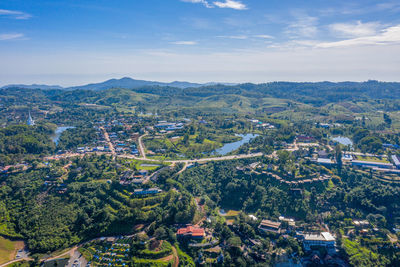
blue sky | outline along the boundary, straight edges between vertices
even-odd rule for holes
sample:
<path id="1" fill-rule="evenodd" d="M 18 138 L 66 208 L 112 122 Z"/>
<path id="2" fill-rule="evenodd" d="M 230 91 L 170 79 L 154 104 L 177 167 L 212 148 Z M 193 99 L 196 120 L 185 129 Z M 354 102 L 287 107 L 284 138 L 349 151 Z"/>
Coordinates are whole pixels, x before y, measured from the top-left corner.
<path id="1" fill-rule="evenodd" d="M 12 83 L 39 83 L 73 85 L 126 76 L 137 78 L 163 81 L 184 80 L 196 82 L 221 81 L 226 82 L 264 82 L 281 80 L 292 81 L 351 80 L 358 81 L 372 79 L 391 81 L 400 81 L 400 1 L 386 0 L 358 0 L 342 1 L 311 0 L 305 1 L 291 0 L 129 0 L 110 1 L 64 0 L 1 0 L 0 8 L 0 85 Z"/>

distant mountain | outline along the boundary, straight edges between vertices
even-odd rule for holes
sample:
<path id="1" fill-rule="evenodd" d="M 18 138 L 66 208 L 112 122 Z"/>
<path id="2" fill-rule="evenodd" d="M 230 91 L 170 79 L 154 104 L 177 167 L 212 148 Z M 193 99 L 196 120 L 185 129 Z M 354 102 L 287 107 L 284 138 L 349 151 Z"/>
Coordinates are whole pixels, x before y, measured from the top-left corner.
<path id="1" fill-rule="evenodd" d="M 137 80 L 127 77 L 119 79 L 111 79 L 104 82 L 99 83 L 95 83 L 79 86 L 70 87 L 64 89 L 71 90 L 81 89 L 84 90 L 103 90 L 111 88 L 115 88 L 117 87 L 131 89 L 146 86 L 168 86 L 180 88 L 199 87 L 203 86 L 203 84 L 176 81 L 169 83 L 158 82 L 154 81 Z"/>
<path id="2" fill-rule="evenodd" d="M 105 90 L 111 88 L 119 88 L 132 89 L 141 87 L 146 86 L 159 86 L 164 87 L 166 86 L 178 88 L 195 88 L 199 87 L 219 84 L 214 82 L 202 84 L 197 83 L 193 83 L 181 81 L 176 81 L 168 83 L 153 81 L 138 80 L 126 77 L 119 79 L 112 79 L 99 83 L 93 83 L 85 85 L 76 86 L 63 88 L 63 87 L 56 85 L 52 86 L 48 85 L 42 85 L 34 84 L 30 85 L 18 84 L 7 85 L 1 88 L 0 89 L 14 88 L 37 89 L 49 90 L 50 89 L 73 90 L 78 90 L 76 89 L 85 90 L 96 90 L 94 91 Z M 222 83 L 220 84 L 226 85 L 233 85 L 235 84 Z"/>
<path id="3" fill-rule="evenodd" d="M 44 90 L 59 89 L 63 89 L 63 87 L 56 85 L 50 85 L 34 84 L 30 85 L 18 84 L 12 84 L 1 87 L 0 89 L 18 88 L 31 89 L 40 89 Z"/>

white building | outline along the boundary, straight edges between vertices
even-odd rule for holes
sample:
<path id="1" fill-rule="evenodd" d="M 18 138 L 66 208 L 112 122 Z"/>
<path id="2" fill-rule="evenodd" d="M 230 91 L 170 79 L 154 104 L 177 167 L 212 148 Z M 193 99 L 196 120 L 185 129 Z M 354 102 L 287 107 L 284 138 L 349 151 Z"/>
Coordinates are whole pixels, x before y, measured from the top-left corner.
<path id="1" fill-rule="evenodd" d="M 35 125 L 35 123 L 31 116 L 30 111 L 29 112 L 29 117 L 28 115 L 27 125 L 30 126 L 31 126 Z"/>
<path id="2" fill-rule="evenodd" d="M 331 250 L 335 250 L 336 242 L 335 237 L 333 237 L 331 233 L 327 232 L 323 232 L 319 234 L 304 234 L 302 239 L 304 248 L 307 251 L 311 250 L 313 246 L 314 247 L 323 247 L 327 249 L 328 251 Z"/>

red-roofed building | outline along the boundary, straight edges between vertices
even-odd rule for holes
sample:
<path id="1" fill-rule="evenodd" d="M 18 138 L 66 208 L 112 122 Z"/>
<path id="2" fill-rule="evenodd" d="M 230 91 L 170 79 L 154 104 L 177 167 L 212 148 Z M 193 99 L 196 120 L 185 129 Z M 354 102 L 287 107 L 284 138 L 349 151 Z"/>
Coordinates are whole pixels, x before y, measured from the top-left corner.
<path id="1" fill-rule="evenodd" d="M 205 237 L 205 231 L 204 229 L 192 226 L 187 226 L 189 227 L 178 229 L 177 234 L 178 237 L 182 237 L 197 238 L 201 239 Z"/>

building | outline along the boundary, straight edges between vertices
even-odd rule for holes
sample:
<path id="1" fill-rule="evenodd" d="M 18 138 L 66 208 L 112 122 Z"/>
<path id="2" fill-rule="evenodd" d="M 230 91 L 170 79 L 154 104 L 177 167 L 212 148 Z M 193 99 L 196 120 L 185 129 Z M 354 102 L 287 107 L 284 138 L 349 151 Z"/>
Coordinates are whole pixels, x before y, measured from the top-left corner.
<path id="1" fill-rule="evenodd" d="M 336 164 L 335 163 L 335 162 L 328 158 L 318 158 L 317 161 L 318 164 L 324 165 L 328 165 L 328 166 Z"/>
<path id="2" fill-rule="evenodd" d="M 389 163 L 380 162 L 366 161 L 354 160 L 350 162 L 353 166 L 357 166 L 371 168 L 378 168 L 391 169 L 393 168 L 393 164 Z"/>
<path id="3" fill-rule="evenodd" d="M 382 146 L 385 148 L 396 149 L 400 149 L 400 146 L 396 144 L 383 144 Z"/>
<path id="4" fill-rule="evenodd" d="M 303 244 L 305 250 L 308 251 L 312 250 L 314 248 L 323 247 L 327 249 L 328 250 L 334 250 L 336 245 L 336 241 L 332 234 L 328 232 L 321 232 L 323 233 L 313 234 L 303 234 L 300 239 L 302 240 Z"/>
<path id="5" fill-rule="evenodd" d="M 134 191 L 134 195 L 148 195 L 157 194 L 161 192 L 163 190 L 161 190 L 157 188 L 152 188 L 148 189 L 135 189 Z"/>
<path id="6" fill-rule="evenodd" d="M 262 220 L 258 228 L 263 231 L 266 232 L 280 233 L 281 229 L 281 222 L 276 222 L 268 220 Z"/>
<path id="7" fill-rule="evenodd" d="M 299 135 L 297 136 L 296 137 L 297 141 L 301 143 L 311 143 L 315 141 L 316 140 L 312 137 L 304 135 Z"/>
<path id="8" fill-rule="evenodd" d="M 30 111 L 29 112 L 29 117 L 28 115 L 27 125 L 30 126 L 34 126 L 35 124 L 35 123 L 31 116 Z"/>
<path id="9" fill-rule="evenodd" d="M 400 169 L 400 157 L 396 155 L 392 155 L 392 159 L 394 163 L 395 166 L 399 169 Z"/>
<path id="10" fill-rule="evenodd" d="M 177 234 L 178 237 L 183 238 L 190 238 L 203 239 L 205 236 L 205 230 L 202 228 L 200 228 L 192 226 L 187 226 L 189 227 L 178 229 Z"/>

